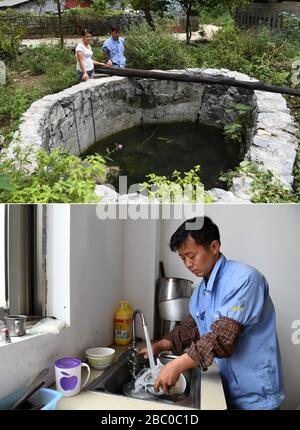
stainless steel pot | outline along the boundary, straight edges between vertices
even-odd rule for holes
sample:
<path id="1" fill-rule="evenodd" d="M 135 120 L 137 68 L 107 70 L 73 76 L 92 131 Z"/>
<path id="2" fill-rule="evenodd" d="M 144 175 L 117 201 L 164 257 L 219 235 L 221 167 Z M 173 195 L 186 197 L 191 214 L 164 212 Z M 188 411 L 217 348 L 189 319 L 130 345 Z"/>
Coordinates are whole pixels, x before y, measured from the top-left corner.
<path id="1" fill-rule="evenodd" d="M 157 317 L 156 326 L 156 336 L 159 338 L 168 333 L 174 328 L 176 324 L 183 320 L 189 314 L 189 299 L 192 293 L 192 281 L 186 279 L 161 277 L 163 278 L 158 278 L 156 296 L 156 313 Z"/>
<path id="2" fill-rule="evenodd" d="M 189 311 L 189 298 L 179 298 L 181 299 L 177 299 L 160 302 L 158 303 L 159 311 L 160 318 L 164 320 L 174 321 L 178 322 L 181 321 L 188 315 Z"/>
<path id="3" fill-rule="evenodd" d="M 6 327 L 8 327 L 10 336 L 13 337 L 22 336 L 26 334 L 26 322 L 27 316 L 23 315 L 9 315 L 4 317 Z"/>
<path id="4" fill-rule="evenodd" d="M 157 302 L 160 302 L 170 300 L 183 298 L 187 298 L 191 296 L 192 288 L 192 281 L 186 279 L 176 278 L 167 278 L 165 277 L 158 280 L 157 293 Z"/>

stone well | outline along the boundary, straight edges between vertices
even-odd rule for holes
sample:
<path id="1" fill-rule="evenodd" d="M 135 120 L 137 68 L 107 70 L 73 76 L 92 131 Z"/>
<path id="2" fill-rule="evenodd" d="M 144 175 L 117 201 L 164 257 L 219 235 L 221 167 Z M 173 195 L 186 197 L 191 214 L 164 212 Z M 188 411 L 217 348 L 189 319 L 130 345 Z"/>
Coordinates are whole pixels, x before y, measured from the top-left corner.
<path id="1" fill-rule="evenodd" d="M 22 146 L 32 145 L 37 148 L 41 147 L 49 151 L 58 146 L 69 147 L 75 155 L 80 155 L 96 142 L 110 135 L 143 123 L 156 123 L 178 121 L 199 121 L 205 124 L 216 125 L 220 121 L 228 124 L 234 120 L 233 114 L 225 111 L 238 103 L 250 104 L 253 108 L 252 117 L 247 132 L 245 159 L 259 164 L 263 170 L 271 170 L 287 188 L 293 184 L 293 169 L 298 143 L 297 134 L 298 130 L 283 95 L 239 88 L 191 83 L 146 79 L 118 77 L 114 76 L 91 80 L 74 86 L 56 94 L 46 96 L 32 104 L 28 111 L 24 113 L 20 127 L 16 133 L 13 144 L 18 141 Z M 230 190 L 212 189 L 209 193 L 218 201 L 236 202 L 249 201 L 251 197 L 249 178 L 236 177 Z M 230 77 L 235 79 L 249 81 L 254 80 L 246 75 L 222 69 L 189 69 L 182 71 L 204 76 Z"/>

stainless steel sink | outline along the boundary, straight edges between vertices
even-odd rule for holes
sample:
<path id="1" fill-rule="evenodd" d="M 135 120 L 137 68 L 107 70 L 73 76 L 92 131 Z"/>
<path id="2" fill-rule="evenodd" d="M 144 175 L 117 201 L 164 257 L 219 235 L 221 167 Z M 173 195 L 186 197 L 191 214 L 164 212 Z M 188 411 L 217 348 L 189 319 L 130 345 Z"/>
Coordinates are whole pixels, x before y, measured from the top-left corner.
<path id="1" fill-rule="evenodd" d="M 87 387 L 87 390 L 97 392 L 102 392 L 110 394 L 124 396 L 123 389 L 125 385 L 129 383 L 132 379 L 129 367 L 129 362 L 131 355 L 129 350 L 121 355 L 119 359 L 108 368 L 96 379 Z M 187 384 L 185 392 L 183 394 L 170 396 L 171 395 L 165 395 L 158 397 L 155 396 L 152 401 L 166 403 L 176 406 L 181 406 L 200 409 L 201 372 L 200 368 L 194 368 L 184 372 Z M 136 370 L 137 374 L 144 366 L 150 367 L 148 360 L 144 360 L 142 356 L 138 356 L 136 363 Z M 166 364 L 170 361 L 177 357 L 176 356 L 170 355 L 160 355 L 160 359 L 163 364 Z"/>

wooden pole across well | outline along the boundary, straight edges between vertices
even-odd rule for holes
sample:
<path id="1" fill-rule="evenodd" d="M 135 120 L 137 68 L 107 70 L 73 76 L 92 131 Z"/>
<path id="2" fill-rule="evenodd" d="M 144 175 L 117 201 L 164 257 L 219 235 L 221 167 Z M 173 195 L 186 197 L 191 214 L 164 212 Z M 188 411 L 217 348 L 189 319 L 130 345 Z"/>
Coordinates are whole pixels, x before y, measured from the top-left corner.
<path id="1" fill-rule="evenodd" d="M 292 88 L 266 84 L 260 81 L 244 81 L 226 77 L 222 78 L 215 76 L 208 77 L 208 76 L 198 76 L 191 73 L 172 72 L 166 71 L 144 70 L 128 68 L 122 68 L 110 67 L 95 65 L 95 72 L 104 73 L 108 75 L 113 75 L 125 77 L 142 78 L 165 80 L 199 83 L 210 85 L 220 85 L 244 88 L 252 90 L 259 90 L 269 92 L 285 94 L 300 97 L 300 90 Z"/>

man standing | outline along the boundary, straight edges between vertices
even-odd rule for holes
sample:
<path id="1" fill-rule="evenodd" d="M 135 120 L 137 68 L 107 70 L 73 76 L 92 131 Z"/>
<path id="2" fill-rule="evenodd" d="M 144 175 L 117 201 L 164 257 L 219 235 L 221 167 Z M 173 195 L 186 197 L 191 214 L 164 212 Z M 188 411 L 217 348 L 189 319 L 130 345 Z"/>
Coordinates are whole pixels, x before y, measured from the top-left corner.
<path id="1" fill-rule="evenodd" d="M 218 228 L 209 217 L 204 217 L 202 228 L 196 227 L 199 219 L 195 218 L 182 224 L 172 236 L 170 244 L 171 250 L 177 252 L 186 267 L 195 275 L 204 278 L 194 291 L 190 300 L 190 313 L 187 318 L 174 328 L 172 332 L 153 344 L 153 352 L 157 354 L 162 351 L 169 350 L 181 355 L 166 365 L 160 372 L 154 386 L 157 391 L 161 385 L 165 392 L 174 385 L 184 370 L 198 366 L 204 371 L 215 361 L 218 365 L 222 380 L 228 408 L 239 409 L 278 409 L 285 397 L 283 386 L 280 352 L 277 338 L 274 306 L 270 297 L 268 283 L 262 274 L 252 267 L 233 260 L 227 260 L 220 250 L 220 237 Z M 140 352 L 146 357 L 148 352 L 144 347 Z"/>
<path id="2" fill-rule="evenodd" d="M 120 37 L 120 29 L 117 27 L 111 27 L 111 37 L 105 41 L 102 47 L 104 53 L 107 66 L 112 67 L 125 68 L 126 60 L 125 55 L 124 57 L 125 42 L 124 38 Z"/>

